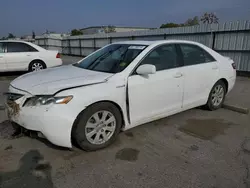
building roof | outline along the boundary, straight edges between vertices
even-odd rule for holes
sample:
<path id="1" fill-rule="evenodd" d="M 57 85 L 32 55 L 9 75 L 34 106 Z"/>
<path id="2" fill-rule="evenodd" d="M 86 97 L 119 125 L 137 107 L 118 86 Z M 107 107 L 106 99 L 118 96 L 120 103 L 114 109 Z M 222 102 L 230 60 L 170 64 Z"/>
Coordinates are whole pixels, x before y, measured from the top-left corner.
<path id="1" fill-rule="evenodd" d="M 124 28 L 139 29 L 154 29 L 154 28 L 140 27 L 136 27 L 122 26 L 113 26 L 116 28 Z M 107 25 L 105 26 L 92 26 L 80 29 L 81 30 L 83 30 L 95 28 L 103 28 L 108 27 L 111 25 Z"/>

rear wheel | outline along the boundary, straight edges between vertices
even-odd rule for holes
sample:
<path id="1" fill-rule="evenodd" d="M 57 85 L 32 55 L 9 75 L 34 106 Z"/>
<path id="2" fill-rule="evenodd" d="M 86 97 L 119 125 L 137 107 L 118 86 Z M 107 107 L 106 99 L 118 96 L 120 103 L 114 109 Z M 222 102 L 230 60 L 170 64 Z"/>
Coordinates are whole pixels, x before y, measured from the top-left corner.
<path id="1" fill-rule="evenodd" d="M 210 93 L 206 106 L 209 110 L 215 110 L 221 108 L 221 107 L 223 104 L 225 99 L 226 91 L 226 87 L 223 81 L 218 81 L 213 87 Z"/>
<path id="2" fill-rule="evenodd" d="M 29 70 L 30 72 L 42 70 L 42 69 L 46 69 L 46 66 L 44 62 L 42 61 L 41 61 L 35 60 L 37 61 L 32 61 L 29 66 Z"/>
<path id="3" fill-rule="evenodd" d="M 117 136 L 120 131 L 122 123 L 122 118 L 120 112 L 114 104 L 106 102 L 102 102 L 93 105 L 89 107 L 80 114 L 78 119 L 73 129 L 72 135 L 76 142 L 83 150 L 92 151 L 104 148 L 113 143 Z"/>

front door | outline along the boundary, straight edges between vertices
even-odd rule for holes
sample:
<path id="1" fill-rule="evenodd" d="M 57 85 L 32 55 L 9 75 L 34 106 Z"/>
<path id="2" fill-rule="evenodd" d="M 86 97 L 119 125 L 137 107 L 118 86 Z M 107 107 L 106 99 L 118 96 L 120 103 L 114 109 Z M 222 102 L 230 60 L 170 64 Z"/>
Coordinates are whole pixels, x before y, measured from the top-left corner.
<path id="1" fill-rule="evenodd" d="M 130 120 L 133 125 L 144 123 L 163 117 L 172 112 L 180 110 L 182 105 L 183 89 L 183 74 L 180 67 L 179 68 L 179 63 L 175 45 L 173 44 L 168 44 L 157 47 L 153 50 L 141 61 L 140 65 L 145 64 L 152 64 L 156 66 L 156 73 L 144 76 L 133 73 L 128 79 L 128 90 L 129 104 Z"/>

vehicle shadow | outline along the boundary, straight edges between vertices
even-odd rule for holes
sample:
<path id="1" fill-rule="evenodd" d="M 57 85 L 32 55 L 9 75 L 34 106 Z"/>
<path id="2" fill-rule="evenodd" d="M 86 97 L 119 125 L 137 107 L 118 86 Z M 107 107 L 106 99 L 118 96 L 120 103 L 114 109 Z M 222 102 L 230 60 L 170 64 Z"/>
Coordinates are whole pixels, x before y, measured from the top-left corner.
<path id="1" fill-rule="evenodd" d="M 0 72 L 0 77 L 17 76 L 19 76 L 23 74 L 28 73 L 27 71 L 13 71 L 11 72 Z"/>
<path id="2" fill-rule="evenodd" d="M 47 140 L 43 138 L 38 137 L 34 138 L 36 139 L 46 145 L 46 146 L 56 150 L 66 151 L 70 151 L 70 149 L 68 148 L 63 147 L 59 146 L 57 146 L 51 143 Z"/>
<path id="3" fill-rule="evenodd" d="M 35 139 L 49 147 L 56 150 L 69 151 L 70 149 L 68 148 L 57 146 L 51 143 L 47 140 L 44 138 L 42 138 L 38 137 L 36 132 L 27 131 L 23 131 L 18 127 L 14 127 L 10 121 L 8 120 L 6 120 L 0 123 L 0 139 L 17 139 L 23 137 L 28 137 L 31 139 Z"/>
<path id="4" fill-rule="evenodd" d="M 44 161 L 44 158 L 39 151 L 35 150 L 31 150 L 24 154 L 23 157 L 20 159 L 19 164 L 19 169 L 15 171 L 7 172 L 0 172 L 0 187 L 3 188 L 25 188 L 23 187 L 30 188 L 54 188 L 54 185 L 52 181 L 51 174 L 52 167 L 51 167 L 50 163 Z"/>
<path id="5" fill-rule="evenodd" d="M 0 140 L 1 138 L 3 139 L 7 139 L 11 138 L 14 133 L 14 131 L 13 126 L 12 128 L 10 121 L 8 120 L 4 120 L 6 121 L 2 121 L 0 124 Z"/>

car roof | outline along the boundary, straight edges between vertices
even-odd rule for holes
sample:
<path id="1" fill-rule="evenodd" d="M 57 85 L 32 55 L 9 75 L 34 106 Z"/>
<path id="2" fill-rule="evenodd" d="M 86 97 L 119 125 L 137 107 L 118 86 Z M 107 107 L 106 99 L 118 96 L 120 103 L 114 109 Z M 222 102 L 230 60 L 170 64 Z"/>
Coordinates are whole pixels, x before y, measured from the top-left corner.
<path id="1" fill-rule="evenodd" d="M 31 42 L 27 42 L 22 40 L 0 40 L 0 42 L 18 42 L 25 43 L 29 43 Z"/>
<path id="2" fill-rule="evenodd" d="M 40 51 L 44 51 L 47 50 L 33 43 L 21 40 L 0 40 L 0 42 L 13 42 L 24 43 L 29 45 Z"/>
<path id="3" fill-rule="evenodd" d="M 140 45 L 149 45 L 147 46 L 152 45 L 164 44 L 169 43 L 180 43 L 195 44 L 201 44 L 196 42 L 184 40 L 164 40 L 148 41 L 144 41 L 134 40 L 132 41 L 126 41 L 116 42 L 112 44 L 125 44 Z"/>

